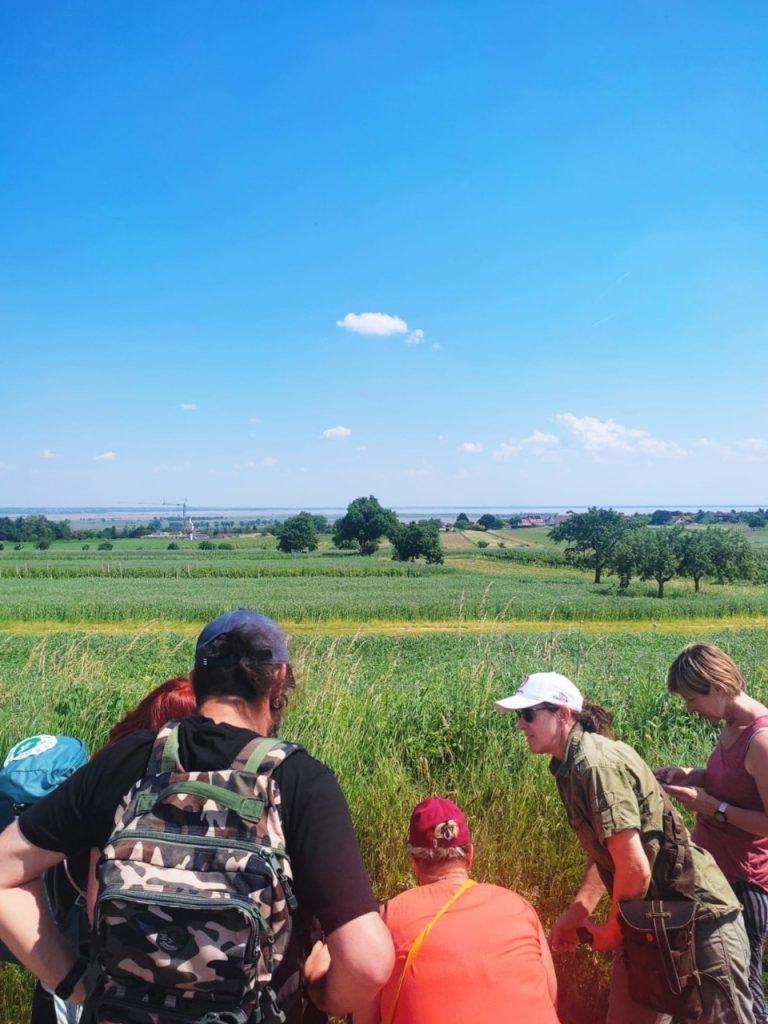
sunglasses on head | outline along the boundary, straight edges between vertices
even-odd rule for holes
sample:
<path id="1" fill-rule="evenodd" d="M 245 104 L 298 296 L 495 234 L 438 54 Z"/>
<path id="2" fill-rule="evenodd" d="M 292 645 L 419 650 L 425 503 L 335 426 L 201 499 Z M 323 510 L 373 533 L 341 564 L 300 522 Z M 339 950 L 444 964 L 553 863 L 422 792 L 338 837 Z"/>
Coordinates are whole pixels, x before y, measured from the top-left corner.
<path id="1" fill-rule="evenodd" d="M 530 724 L 532 723 L 537 712 L 542 710 L 553 711 L 557 711 L 557 706 L 547 703 L 543 703 L 538 705 L 517 710 L 516 713 L 518 721 L 522 719 L 525 723 Z"/>

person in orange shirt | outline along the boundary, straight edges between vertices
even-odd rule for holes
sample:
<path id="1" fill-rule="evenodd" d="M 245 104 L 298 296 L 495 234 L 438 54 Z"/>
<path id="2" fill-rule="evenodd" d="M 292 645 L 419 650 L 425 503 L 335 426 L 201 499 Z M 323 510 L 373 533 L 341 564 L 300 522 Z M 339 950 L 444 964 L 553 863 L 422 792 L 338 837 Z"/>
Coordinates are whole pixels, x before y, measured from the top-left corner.
<path id="1" fill-rule="evenodd" d="M 531 1024 L 559 1024 L 555 1006 L 557 990 L 552 958 L 538 917 L 532 906 L 518 894 L 496 885 L 474 883 L 469 877 L 474 851 L 463 812 L 451 801 L 433 797 L 417 805 L 411 817 L 407 848 L 417 885 L 386 902 L 381 912 L 395 942 L 396 960 L 392 974 L 377 997 L 369 1005 L 353 1014 L 353 1024 L 467 1024 L 480 1021 L 490 1024 L 519 1020 Z"/>

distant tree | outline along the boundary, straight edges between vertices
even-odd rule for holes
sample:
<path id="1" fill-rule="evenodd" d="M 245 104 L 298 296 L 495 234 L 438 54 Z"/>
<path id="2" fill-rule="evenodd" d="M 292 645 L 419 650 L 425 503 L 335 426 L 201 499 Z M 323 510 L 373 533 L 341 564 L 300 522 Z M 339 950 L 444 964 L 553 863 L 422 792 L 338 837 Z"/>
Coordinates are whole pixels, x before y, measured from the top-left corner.
<path id="1" fill-rule="evenodd" d="M 103 541 L 98 544 L 97 550 L 103 551 L 107 551 L 112 550 L 114 545 L 109 541 Z"/>
<path id="2" fill-rule="evenodd" d="M 679 574 L 681 558 L 681 545 L 684 528 L 681 524 L 673 527 L 643 528 L 637 531 L 636 545 L 637 567 L 640 578 L 644 580 L 655 580 L 658 587 L 657 597 L 662 599 L 664 595 L 664 585 Z"/>
<path id="3" fill-rule="evenodd" d="M 632 578 L 638 574 L 639 550 L 642 545 L 643 529 L 628 529 L 624 534 L 615 548 L 612 554 L 609 567 L 619 578 L 619 587 L 621 591 L 626 591 Z"/>
<path id="4" fill-rule="evenodd" d="M 477 543 L 477 547 L 483 549 L 489 547 L 489 542 L 485 540 L 479 540 Z"/>
<path id="5" fill-rule="evenodd" d="M 693 522 L 700 525 L 712 525 L 716 520 L 715 514 L 713 512 L 700 509 L 693 515 Z"/>
<path id="6" fill-rule="evenodd" d="M 489 513 L 486 513 L 479 517 L 477 524 L 480 527 L 484 530 L 496 530 L 500 529 L 505 525 L 503 520 L 496 516 Z"/>
<path id="7" fill-rule="evenodd" d="M 301 512 L 296 516 L 287 518 L 279 527 L 277 548 L 282 552 L 289 553 L 315 550 L 318 545 L 317 531 L 312 516 L 306 512 Z"/>
<path id="8" fill-rule="evenodd" d="M 458 529 L 465 529 L 469 528 L 470 524 L 470 519 L 466 514 L 462 512 L 457 517 L 453 525 Z"/>
<path id="9" fill-rule="evenodd" d="M 511 515 L 508 520 L 508 525 L 512 528 L 519 528 L 522 522 L 522 517 L 519 515 Z"/>
<path id="10" fill-rule="evenodd" d="M 679 513 L 668 510 L 657 509 L 652 514 L 649 521 L 651 526 L 659 526 L 669 524 L 673 517 Z"/>
<path id="11" fill-rule="evenodd" d="M 37 542 L 35 546 L 37 549 L 42 551 L 50 548 L 50 540 L 46 539 L 42 539 Z"/>
<path id="12" fill-rule="evenodd" d="M 710 545 L 710 554 L 712 562 L 712 573 L 716 581 L 721 584 L 738 579 L 748 579 L 752 573 L 754 565 L 753 554 L 749 543 L 744 535 L 735 529 L 720 528 L 714 527 L 712 531 Z"/>
<path id="13" fill-rule="evenodd" d="M 223 541 L 225 542 L 220 542 L 216 545 L 219 550 L 234 550 L 235 545 L 229 542 Z"/>
<path id="14" fill-rule="evenodd" d="M 570 562 L 590 568 L 594 570 L 594 582 L 599 584 L 604 570 L 609 567 L 615 550 L 630 525 L 626 518 L 614 510 L 591 507 L 587 512 L 573 515 L 568 520 L 553 527 L 549 532 L 549 537 L 555 541 L 567 543 L 565 554 Z"/>
<path id="15" fill-rule="evenodd" d="M 414 561 L 420 557 L 424 557 L 428 564 L 442 563 L 444 559 L 442 546 L 440 542 L 438 529 L 433 523 L 424 522 L 405 525 L 399 524 L 395 530 L 390 533 L 389 538 L 393 547 L 393 559 L 401 561 Z"/>
<path id="16" fill-rule="evenodd" d="M 339 548 L 343 542 L 351 540 L 358 541 L 362 555 L 371 555 L 378 549 L 380 537 L 392 535 L 399 525 L 396 515 L 392 510 L 383 508 L 375 497 L 371 496 L 354 499 L 347 508 L 346 514 L 336 521 L 333 534 L 333 544 Z"/>
<path id="17" fill-rule="evenodd" d="M 331 528 L 326 516 L 317 514 L 311 516 L 315 529 L 318 534 L 331 532 Z"/>
<path id="18" fill-rule="evenodd" d="M 714 539 L 715 534 L 722 531 L 710 526 L 705 529 L 692 529 L 685 531 L 680 542 L 680 555 L 679 572 L 681 576 L 693 579 L 695 592 L 699 592 L 702 578 L 714 574 L 713 546 L 717 543 Z"/>
<path id="19" fill-rule="evenodd" d="M 216 545 L 213 541 L 205 539 L 207 540 L 201 540 L 198 544 L 198 549 L 210 551 L 211 550 L 215 550 Z"/>
<path id="20" fill-rule="evenodd" d="M 167 546 L 167 550 L 179 550 L 179 544 L 175 541 L 170 541 Z"/>

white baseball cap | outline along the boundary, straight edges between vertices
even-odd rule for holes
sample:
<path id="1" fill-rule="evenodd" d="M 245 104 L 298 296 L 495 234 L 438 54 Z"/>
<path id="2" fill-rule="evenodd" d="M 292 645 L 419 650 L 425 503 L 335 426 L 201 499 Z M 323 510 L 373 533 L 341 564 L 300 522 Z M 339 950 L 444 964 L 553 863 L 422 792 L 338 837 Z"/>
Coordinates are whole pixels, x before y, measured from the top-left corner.
<path id="1" fill-rule="evenodd" d="M 575 685 L 564 675 L 554 672 L 532 673 L 525 678 L 515 694 L 495 702 L 494 706 L 496 710 L 503 713 L 545 703 L 568 707 L 576 711 L 581 711 L 583 706 L 583 697 Z"/>

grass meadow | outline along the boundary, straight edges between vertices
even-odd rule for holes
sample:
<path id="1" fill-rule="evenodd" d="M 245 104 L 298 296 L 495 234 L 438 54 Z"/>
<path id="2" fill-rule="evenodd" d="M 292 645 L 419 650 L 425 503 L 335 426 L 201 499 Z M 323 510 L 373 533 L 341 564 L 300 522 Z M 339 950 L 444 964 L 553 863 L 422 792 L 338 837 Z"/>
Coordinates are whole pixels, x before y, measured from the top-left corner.
<path id="1" fill-rule="evenodd" d="M 622 598 L 610 584 L 595 588 L 587 575 L 571 569 L 492 561 L 458 549 L 444 567 L 392 566 L 388 559 L 322 555 L 290 559 L 271 551 L 182 553 L 181 561 L 230 571 L 222 575 L 166 574 L 141 576 L 130 569 L 172 570 L 179 552 L 111 551 L 109 564 L 121 563 L 123 574 L 87 571 L 104 564 L 104 553 L 57 551 L 0 553 L 0 753 L 24 736 L 43 731 L 79 735 L 92 751 L 104 741 L 108 728 L 156 683 L 190 668 L 195 633 L 206 619 L 241 603 L 272 614 L 285 624 L 299 683 L 284 722 L 283 735 L 298 741 L 334 769 L 347 796 L 377 896 L 383 899 L 410 885 L 403 837 L 412 804 L 435 792 L 454 798 L 467 812 L 477 848 L 476 877 L 512 887 L 532 901 L 547 927 L 559 915 L 579 880 L 584 858 L 565 820 L 544 759 L 529 755 L 511 717 L 493 713 L 493 700 L 512 692 L 530 670 L 553 669 L 569 675 L 588 697 L 613 709 L 617 735 L 637 747 L 651 764 L 704 762 L 714 739 L 713 727 L 688 715 L 664 687 L 666 669 L 682 645 L 697 638 L 721 644 L 744 669 L 754 695 L 768 701 L 768 632 L 758 624 L 768 613 L 765 589 L 755 586 L 713 587 L 696 596 L 688 584 L 671 587 L 663 602 L 649 596 L 646 584 Z M 604 1005 L 607 958 L 581 951 L 556 958 L 564 1024 L 593 1024 Z M 19 1024 L 25 1017 L 30 984 L 20 969 L 0 968 L 0 1024 Z M 73 576 L 15 571 L 22 555 L 29 565 L 86 569 Z M 263 568 L 261 577 L 240 574 L 254 564 Z"/>

